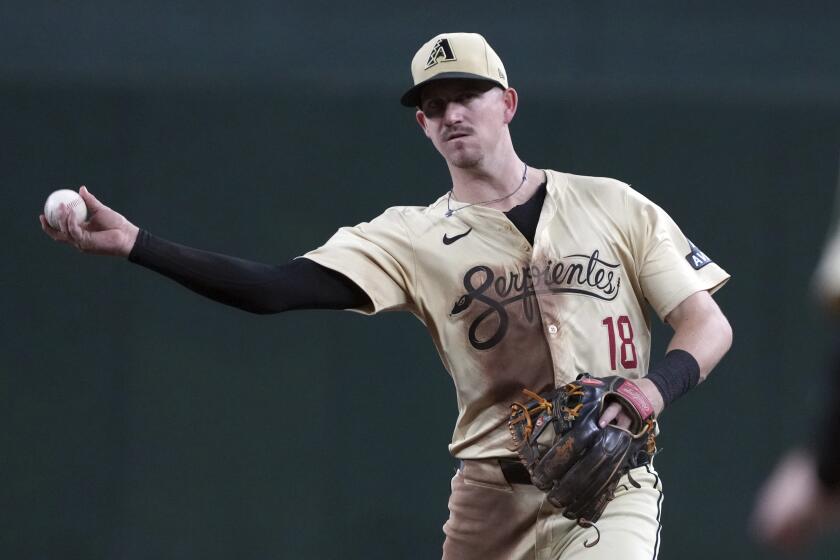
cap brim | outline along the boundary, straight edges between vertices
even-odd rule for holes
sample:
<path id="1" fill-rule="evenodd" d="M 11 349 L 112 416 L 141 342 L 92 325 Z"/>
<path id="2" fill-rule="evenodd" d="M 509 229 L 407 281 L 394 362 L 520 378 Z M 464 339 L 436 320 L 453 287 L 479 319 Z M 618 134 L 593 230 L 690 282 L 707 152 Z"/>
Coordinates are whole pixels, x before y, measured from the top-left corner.
<path id="1" fill-rule="evenodd" d="M 470 79 L 490 82 L 504 88 L 506 87 L 501 82 L 479 75 L 463 72 L 444 72 L 431 77 L 417 84 L 404 93 L 400 100 L 402 105 L 408 107 L 420 107 L 420 94 L 423 87 L 431 82 L 444 79 Z"/>

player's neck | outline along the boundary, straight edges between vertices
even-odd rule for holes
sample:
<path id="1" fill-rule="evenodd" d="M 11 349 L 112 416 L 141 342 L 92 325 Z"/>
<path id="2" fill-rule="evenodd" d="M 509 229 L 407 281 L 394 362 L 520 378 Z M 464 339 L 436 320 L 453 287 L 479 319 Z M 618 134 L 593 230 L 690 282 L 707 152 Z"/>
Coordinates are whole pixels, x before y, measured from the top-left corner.
<path id="1" fill-rule="evenodd" d="M 528 168 L 523 182 L 523 174 L 526 170 L 526 164 L 513 153 L 513 157 L 498 162 L 494 165 L 480 165 L 468 168 L 461 168 L 449 165 L 453 187 L 453 199 L 461 203 L 475 204 L 511 195 L 497 202 L 482 205 L 486 207 L 506 211 L 528 200 L 542 180 L 544 174 L 532 168 Z"/>

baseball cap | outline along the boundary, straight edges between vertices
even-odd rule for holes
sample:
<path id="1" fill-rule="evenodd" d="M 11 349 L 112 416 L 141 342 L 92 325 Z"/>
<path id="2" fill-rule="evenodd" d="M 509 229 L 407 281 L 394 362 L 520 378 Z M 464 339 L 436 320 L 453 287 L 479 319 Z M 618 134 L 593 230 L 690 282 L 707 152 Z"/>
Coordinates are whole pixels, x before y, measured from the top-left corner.
<path id="1" fill-rule="evenodd" d="M 431 81 L 450 78 L 461 78 L 487 80 L 504 88 L 508 87 L 507 76 L 501 60 L 482 35 L 474 33 L 444 33 L 436 36 L 421 46 L 412 60 L 411 69 L 414 85 L 401 96 L 401 104 L 408 107 L 415 107 L 420 105 L 420 93 L 423 87 Z"/>

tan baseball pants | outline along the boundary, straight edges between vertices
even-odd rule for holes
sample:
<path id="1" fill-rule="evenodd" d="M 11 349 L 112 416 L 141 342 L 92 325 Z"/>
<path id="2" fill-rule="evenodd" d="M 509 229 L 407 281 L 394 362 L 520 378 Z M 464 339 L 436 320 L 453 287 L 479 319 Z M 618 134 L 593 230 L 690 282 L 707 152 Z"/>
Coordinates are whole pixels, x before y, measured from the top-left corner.
<path id="1" fill-rule="evenodd" d="M 449 506 L 450 516 L 443 529 L 446 536 L 443 548 L 443 560 L 616 560 L 655 560 L 658 554 L 662 497 L 662 483 L 652 465 L 634 469 L 630 474 L 642 487 L 636 488 L 627 482 L 626 476 L 621 480 L 615 499 L 610 502 L 597 524 L 600 534 L 600 542 L 591 548 L 584 547 L 584 543 L 594 541 L 597 535 L 595 529 L 579 527 L 576 522 L 565 518 L 545 498 L 545 494 L 533 485 L 507 483 L 497 460 L 466 460 L 453 478 Z"/>

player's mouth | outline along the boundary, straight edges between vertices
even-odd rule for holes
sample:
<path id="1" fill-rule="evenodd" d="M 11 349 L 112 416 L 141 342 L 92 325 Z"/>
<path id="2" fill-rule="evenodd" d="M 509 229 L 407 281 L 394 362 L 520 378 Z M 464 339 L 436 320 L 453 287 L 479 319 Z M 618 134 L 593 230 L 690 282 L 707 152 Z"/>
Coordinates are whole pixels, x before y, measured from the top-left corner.
<path id="1" fill-rule="evenodd" d="M 454 140 L 468 136 L 469 136 L 469 132 L 461 130 L 462 131 L 454 131 L 447 134 L 444 138 L 445 141 L 449 141 Z"/>

